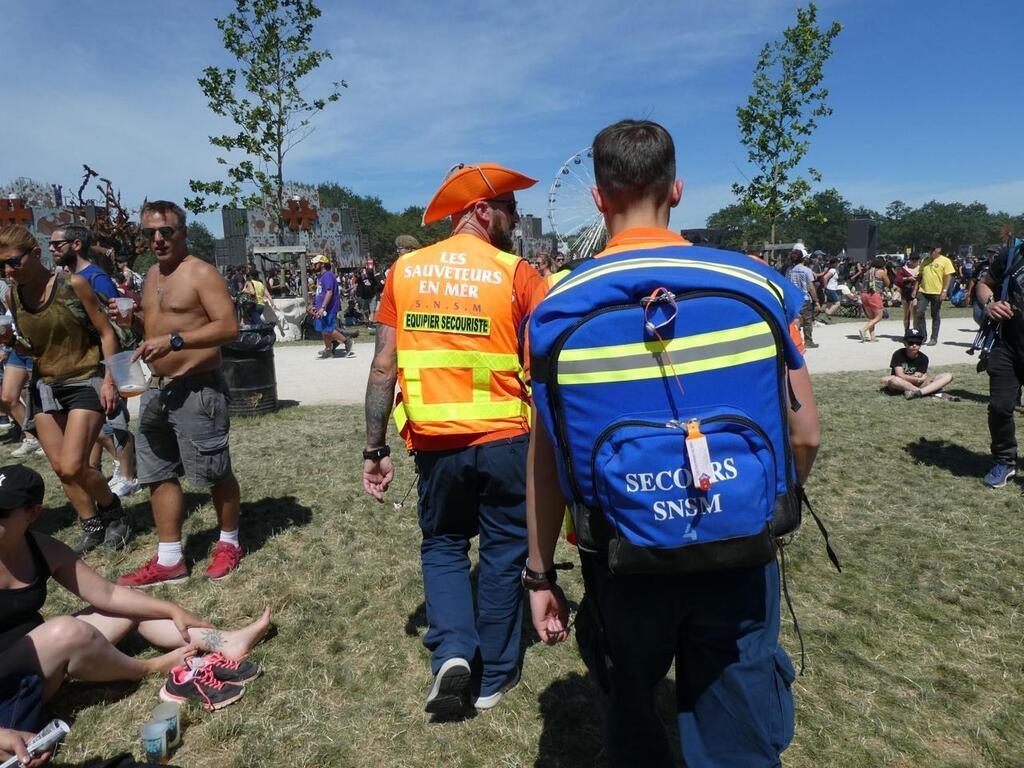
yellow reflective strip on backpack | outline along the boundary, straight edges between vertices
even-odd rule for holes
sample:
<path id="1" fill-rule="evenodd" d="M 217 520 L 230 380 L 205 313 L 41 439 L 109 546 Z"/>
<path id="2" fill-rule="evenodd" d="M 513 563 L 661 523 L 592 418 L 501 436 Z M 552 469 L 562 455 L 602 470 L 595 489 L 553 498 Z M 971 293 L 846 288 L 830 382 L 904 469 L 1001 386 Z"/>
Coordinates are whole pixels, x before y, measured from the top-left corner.
<path id="1" fill-rule="evenodd" d="M 657 340 L 626 344 L 585 348 L 563 349 L 558 358 L 560 367 L 567 362 L 637 355 L 647 352 L 656 353 L 667 348 L 669 352 L 673 352 L 718 343 L 735 341 L 765 334 L 772 334 L 769 325 L 762 320 L 751 324 L 723 330 L 691 335 L 672 339 L 665 345 Z"/>
<path id="2" fill-rule="evenodd" d="M 606 370 L 587 372 L 558 374 L 558 385 L 600 384 L 656 378 L 663 378 L 730 367 L 775 357 L 777 352 L 773 342 L 771 345 L 720 357 L 706 358 L 683 363 L 656 365 L 620 370 Z"/>
<path id="3" fill-rule="evenodd" d="M 473 350 L 460 351 L 456 350 L 399 350 L 397 354 L 397 364 L 400 369 L 417 368 L 484 368 L 496 371 L 509 371 L 514 372 L 520 369 L 518 356 L 514 354 L 492 353 Z"/>

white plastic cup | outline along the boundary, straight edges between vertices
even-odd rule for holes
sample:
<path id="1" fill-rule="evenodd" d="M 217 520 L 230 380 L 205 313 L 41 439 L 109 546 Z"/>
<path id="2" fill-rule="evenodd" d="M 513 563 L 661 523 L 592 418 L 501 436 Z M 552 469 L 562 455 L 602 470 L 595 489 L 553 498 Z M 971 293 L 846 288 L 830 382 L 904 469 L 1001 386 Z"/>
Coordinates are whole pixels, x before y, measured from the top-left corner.
<path id="1" fill-rule="evenodd" d="M 151 722 L 162 722 L 166 724 L 167 736 L 167 746 L 169 750 L 178 747 L 181 741 L 180 714 L 180 707 L 177 703 L 171 702 L 160 703 L 152 712 L 151 717 Z"/>
<path id="2" fill-rule="evenodd" d="M 147 387 L 145 374 L 140 361 L 130 361 L 135 351 L 129 350 L 115 354 L 103 361 L 109 371 L 121 396 L 126 398 L 141 395 Z"/>
<path id="3" fill-rule="evenodd" d="M 119 297 L 114 299 L 114 301 L 118 314 L 123 318 L 127 318 L 135 306 L 135 303 L 133 299 L 129 297 Z"/>
<path id="4" fill-rule="evenodd" d="M 168 757 L 166 721 L 148 722 L 140 730 L 140 740 L 144 758 L 147 762 L 159 764 L 166 763 Z"/>
<path id="5" fill-rule="evenodd" d="M 9 314 L 0 315 L 0 330 L 5 329 L 13 325 L 13 319 Z"/>

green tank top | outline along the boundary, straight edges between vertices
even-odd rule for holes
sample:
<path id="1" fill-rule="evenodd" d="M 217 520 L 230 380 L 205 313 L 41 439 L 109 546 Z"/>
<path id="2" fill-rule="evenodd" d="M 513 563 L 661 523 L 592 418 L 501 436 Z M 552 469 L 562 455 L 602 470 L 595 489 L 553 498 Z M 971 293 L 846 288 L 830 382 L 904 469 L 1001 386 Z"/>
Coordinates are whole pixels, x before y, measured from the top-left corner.
<path id="1" fill-rule="evenodd" d="M 27 340 L 34 362 L 34 377 L 48 384 L 57 384 L 79 381 L 98 375 L 102 353 L 98 334 L 88 317 L 67 276 L 60 270 L 56 275 L 52 292 L 48 299 L 35 312 L 25 308 L 19 286 L 10 293 L 19 335 Z"/>

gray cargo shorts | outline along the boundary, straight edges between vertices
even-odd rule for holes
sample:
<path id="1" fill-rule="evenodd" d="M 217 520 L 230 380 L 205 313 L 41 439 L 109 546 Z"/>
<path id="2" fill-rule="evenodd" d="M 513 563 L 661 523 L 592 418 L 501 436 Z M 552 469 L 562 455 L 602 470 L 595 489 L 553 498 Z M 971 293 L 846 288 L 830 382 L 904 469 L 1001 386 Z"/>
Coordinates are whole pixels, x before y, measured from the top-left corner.
<path id="1" fill-rule="evenodd" d="M 149 388 L 141 396 L 138 430 L 136 438 L 137 479 L 145 485 L 184 476 L 193 487 L 209 488 L 229 476 L 232 472 L 229 447 L 228 387 L 218 371 L 172 379 L 153 378 Z"/>

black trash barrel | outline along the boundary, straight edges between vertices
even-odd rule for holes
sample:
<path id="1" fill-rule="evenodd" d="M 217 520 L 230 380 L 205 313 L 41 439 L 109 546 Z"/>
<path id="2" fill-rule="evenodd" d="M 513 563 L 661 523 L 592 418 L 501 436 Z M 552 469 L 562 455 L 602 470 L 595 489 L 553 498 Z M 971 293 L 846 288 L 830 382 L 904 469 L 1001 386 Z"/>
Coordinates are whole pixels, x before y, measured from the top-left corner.
<path id="1" fill-rule="evenodd" d="M 276 337 L 273 323 L 240 325 L 240 334 L 238 340 L 222 346 L 222 372 L 230 392 L 229 414 L 233 416 L 253 416 L 276 411 L 278 406 L 273 346 Z"/>

